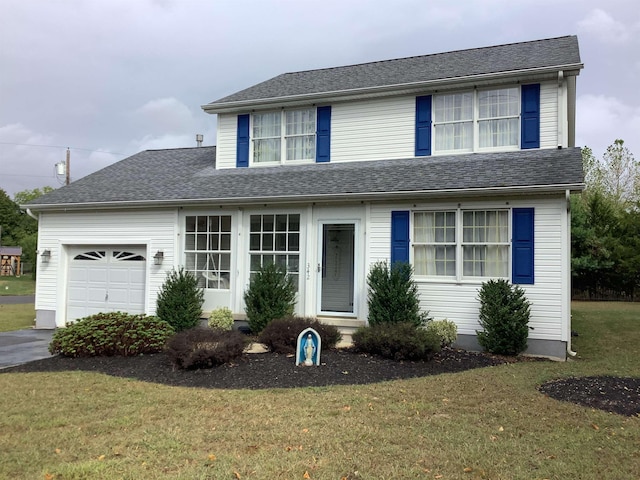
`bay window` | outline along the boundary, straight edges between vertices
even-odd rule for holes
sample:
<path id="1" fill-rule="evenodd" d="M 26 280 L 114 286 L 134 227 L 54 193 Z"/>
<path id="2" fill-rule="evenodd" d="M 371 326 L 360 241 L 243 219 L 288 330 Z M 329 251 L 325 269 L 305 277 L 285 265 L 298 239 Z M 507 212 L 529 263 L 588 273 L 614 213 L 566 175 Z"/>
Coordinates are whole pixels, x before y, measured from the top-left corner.
<path id="1" fill-rule="evenodd" d="M 286 162 L 312 160 L 315 158 L 316 144 L 316 111 L 314 107 L 309 109 L 291 110 L 274 112 L 256 113 L 252 115 L 252 130 L 253 164 L 277 164 Z"/>

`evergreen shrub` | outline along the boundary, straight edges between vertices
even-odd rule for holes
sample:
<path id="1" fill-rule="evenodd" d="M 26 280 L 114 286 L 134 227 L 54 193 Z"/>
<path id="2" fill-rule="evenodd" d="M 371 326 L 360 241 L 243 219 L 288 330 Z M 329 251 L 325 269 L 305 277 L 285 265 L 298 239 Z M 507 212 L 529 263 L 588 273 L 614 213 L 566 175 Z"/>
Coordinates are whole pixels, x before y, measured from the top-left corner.
<path id="1" fill-rule="evenodd" d="M 208 322 L 209 327 L 224 330 L 232 330 L 234 324 L 234 320 L 232 311 L 227 307 L 221 307 L 212 311 L 209 317 Z"/>
<path id="2" fill-rule="evenodd" d="M 503 279 L 497 279 L 483 283 L 478 296 L 480 303 L 479 321 L 484 331 L 476 331 L 479 344 L 486 350 L 492 353 L 506 355 L 516 355 L 526 350 L 529 328 L 528 324 L 530 317 L 530 302 L 526 299 L 524 291 L 518 286 L 513 286 Z"/>
<path id="3" fill-rule="evenodd" d="M 453 322 L 446 319 L 442 320 L 434 320 L 427 323 L 426 330 L 434 333 L 439 338 L 442 347 L 448 347 L 456 341 L 457 337 L 457 325 Z"/>
<path id="4" fill-rule="evenodd" d="M 369 325 L 373 326 L 384 323 L 403 323 L 408 322 L 417 327 L 424 325 L 429 319 L 428 312 L 421 312 L 420 307 L 417 287 L 412 278 L 412 268 L 410 264 L 398 262 L 390 268 L 387 262 L 377 262 L 372 266 L 367 278 L 367 283 L 369 288 L 368 297 L 369 314 L 368 319 Z"/>
<path id="5" fill-rule="evenodd" d="M 171 337 L 167 343 L 166 354 L 175 366 L 184 369 L 192 369 L 209 368 L 231 362 L 242 355 L 246 344 L 246 337 L 240 332 L 233 330 L 212 329 L 204 327 L 197 327 L 190 329 L 184 330 Z"/>
<path id="6" fill-rule="evenodd" d="M 92 315 L 67 324 L 65 328 L 57 329 L 54 333 L 49 348 L 50 353 L 71 357 L 110 356 L 118 355 L 123 356 L 133 356 L 143 354 L 154 353 L 162 351 L 168 338 L 174 333 L 174 329 L 166 322 L 154 316 L 147 316 L 143 314 L 133 315 L 121 312 L 111 312 Z"/>
<path id="7" fill-rule="evenodd" d="M 195 327 L 199 324 L 202 313 L 201 307 L 204 302 L 204 294 L 202 289 L 198 287 L 198 283 L 197 279 L 193 273 L 180 268 L 179 270 L 173 270 L 167 273 L 166 279 L 157 297 L 157 301 L 156 316 L 170 324 L 176 332 Z"/>
<path id="8" fill-rule="evenodd" d="M 258 341 L 264 344 L 273 352 L 284 354 L 295 353 L 299 334 L 305 329 L 310 327 L 317 331 L 321 339 L 323 349 L 334 348 L 340 341 L 343 338 L 336 326 L 324 324 L 314 318 L 291 316 L 271 321 L 259 334 Z"/>
<path id="9" fill-rule="evenodd" d="M 287 274 L 285 269 L 273 263 L 267 263 L 256 272 L 244 294 L 244 298 L 248 323 L 252 333 L 259 334 L 272 320 L 292 315 L 294 310 L 296 295 L 296 288 L 293 278 Z"/>
<path id="10" fill-rule="evenodd" d="M 361 327 L 352 335 L 355 350 L 360 352 L 377 355 L 399 361 L 404 360 L 414 361 L 431 359 L 433 355 L 441 350 L 441 340 L 434 332 L 421 328 L 417 328 L 412 322 L 403 322 L 401 323 L 381 323 L 376 325 Z"/>

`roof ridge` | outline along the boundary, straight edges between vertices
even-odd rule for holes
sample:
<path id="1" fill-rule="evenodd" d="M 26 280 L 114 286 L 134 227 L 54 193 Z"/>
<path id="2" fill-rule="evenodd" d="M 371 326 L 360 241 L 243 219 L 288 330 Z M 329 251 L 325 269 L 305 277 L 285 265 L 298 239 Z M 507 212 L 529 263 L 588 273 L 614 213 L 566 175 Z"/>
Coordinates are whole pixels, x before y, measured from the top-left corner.
<path id="1" fill-rule="evenodd" d="M 292 75 L 304 73 L 327 71 L 357 67 L 368 65 L 373 65 L 393 62 L 414 59 L 439 56 L 440 55 L 448 55 L 463 52 L 477 51 L 496 48 L 526 44 L 531 44 L 549 41 L 576 37 L 576 35 L 566 35 L 562 36 L 525 41 L 513 42 L 494 45 L 489 45 L 481 47 L 466 48 L 460 49 L 405 57 L 391 58 L 383 60 L 378 60 L 367 62 L 363 62 L 338 66 L 302 70 L 282 73 L 271 79 L 281 76 Z"/>
<path id="2" fill-rule="evenodd" d="M 216 145 L 208 145 L 210 146 L 182 147 L 161 148 L 157 149 L 146 149 L 141 152 L 154 152 L 169 151 L 182 150 L 201 149 L 216 148 Z"/>

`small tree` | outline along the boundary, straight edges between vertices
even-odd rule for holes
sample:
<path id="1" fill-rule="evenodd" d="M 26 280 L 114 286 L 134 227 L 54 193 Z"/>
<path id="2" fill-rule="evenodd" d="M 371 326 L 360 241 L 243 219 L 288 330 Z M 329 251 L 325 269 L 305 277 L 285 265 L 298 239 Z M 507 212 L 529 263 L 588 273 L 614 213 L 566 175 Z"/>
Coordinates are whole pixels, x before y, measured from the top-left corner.
<path id="1" fill-rule="evenodd" d="M 167 277 L 157 297 L 157 302 L 156 315 L 161 319 L 167 322 L 174 328 L 176 332 L 195 327 L 199 323 L 202 312 L 201 308 L 204 301 L 204 291 L 198 287 L 198 281 L 193 273 L 180 268 L 178 271 L 173 270 L 167 274 Z"/>
<path id="2" fill-rule="evenodd" d="M 285 269 L 271 262 L 264 265 L 257 271 L 244 295 L 244 299 L 246 307 L 246 313 L 250 329 L 255 334 L 260 333 L 270 321 L 293 314 L 296 297 L 296 287 L 292 277 L 287 274 Z"/>
<path id="3" fill-rule="evenodd" d="M 476 331 L 479 344 L 489 352 L 504 355 L 517 355 L 526 349 L 529 328 L 528 324 L 530 316 L 530 303 L 526 298 L 523 290 L 518 286 L 513 286 L 503 279 L 485 281 L 480 289 L 478 298 L 481 304 L 479 318 L 483 331 Z"/>
<path id="4" fill-rule="evenodd" d="M 421 312 L 420 307 L 417 287 L 412 278 L 412 266 L 407 263 L 396 263 L 390 268 L 387 262 L 377 262 L 372 267 L 367 278 L 367 282 L 369 289 L 368 298 L 369 314 L 368 319 L 371 326 L 383 323 L 401 323 L 408 322 L 418 327 L 425 324 L 429 320 L 427 312 Z"/>

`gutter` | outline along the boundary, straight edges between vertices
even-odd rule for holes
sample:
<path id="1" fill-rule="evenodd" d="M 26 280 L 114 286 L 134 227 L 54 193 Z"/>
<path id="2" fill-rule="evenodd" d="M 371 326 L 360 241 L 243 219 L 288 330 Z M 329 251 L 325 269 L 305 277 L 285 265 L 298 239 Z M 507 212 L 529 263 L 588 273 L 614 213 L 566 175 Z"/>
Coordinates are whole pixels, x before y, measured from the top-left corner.
<path id="1" fill-rule="evenodd" d="M 367 94 L 371 96 L 381 95 L 387 92 L 398 93 L 397 89 L 418 89 L 435 88 L 441 85 L 456 86 L 465 82 L 476 82 L 486 80 L 498 79 L 502 80 L 525 75 L 553 75 L 549 78 L 557 78 L 557 71 L 563 71 L 565 76 L 577 75 L 579 70 L 585 66 L 581 63 L 516 70 L 505 72 L 497 72 L 431 80 L 388 85 L 329 91 L 264 98 L 205 104 L 200 107 L 209 114 L 218 113 L 227 113 L 245 109 L 252 109 L 257 106 L 278 103 L 324 101 L 338 97 L 347 97 Z"/>
<path id="2" fill-rule="evenodd" d="M 572 350 L 572 345 L 571 328 L 569 328 L 567 343 L 567 354 L 571 357 L 575 357 L 577 354 L 577 352 Z M 570 221 L 571 208 L 570 195 L 570 190 L 566 188 L 565 193 L 567 213 Z M 570 302 L 571 290 L 570 284 L 571 278 L 571 273 L 569 271 L 569 300 Z M 569 255 L 570 255 L 571 249 L 571 241 L 569 235 L 568 246 Z M 569 324 L 570 326 L 572 317 L 571 313 L 571 309 L 568 311 L 570 321 Z M 571 229 L 571 225 L 569 223 L 569 233 Z"/>
<path id="3" fill-rule="evenodd" d="M 220 205 L 233 206 L 238 205 L 287 203 L 292 204 L 306 204 L 314 202 L 349 202 L 354 203 L 368 201 L 382 201 L 387 200 L 402 201 L 407 199 L 441 197 L 474 197 L 490 195 L 528 195 L 557 193 L 561 191 L 582 191 L 585 186 L 583 182 L 573 184 L 543 185 L 531 185 L 508 187 L 494 187 L 430 190 L 426 191 L 405 191 L 392 193 L 384 192 L 371 192 L 304 195 L 264 197 L 234 197 L 191 199 L 187 198 L 180 198 L 164 200 L 124 201 L 114 201 L 87 203 L 41 204 L 30 205 L 30 208 L 41 211 L 55 211 L 126 208 L 157 207 L 163 207 L 167 208 L 185 206 Z"/>

